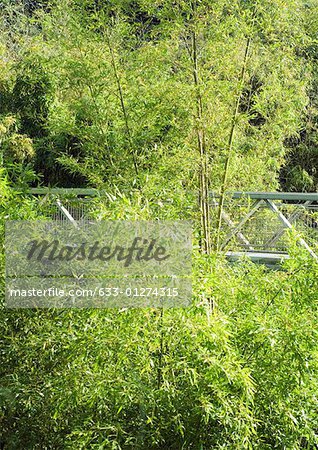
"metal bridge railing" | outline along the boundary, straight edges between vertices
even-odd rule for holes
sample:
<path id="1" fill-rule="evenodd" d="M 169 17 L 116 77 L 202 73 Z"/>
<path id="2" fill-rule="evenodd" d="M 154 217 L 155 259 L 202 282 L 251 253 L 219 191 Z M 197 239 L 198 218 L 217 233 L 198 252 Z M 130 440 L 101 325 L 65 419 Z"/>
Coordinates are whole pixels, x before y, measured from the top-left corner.
<path id="1" fill-rule="evenodd" d="M 296 230 L 299 234 L 298 242 L 315 258 L 317 258 L 316 251 L 318 240 L 318 193 L 309 194 L 305 193 L 255 192 L 235 192 L 227 194 L 222 215 L 221 242 L 221 249 L 228 253 L 239 252 L 251 254 L 255 253 L 264 254 L 277 254 L 279 259 L 280 255 L 287 254 L 289 243 L 289 234 L 285 231 Z M 57 220 L 67 223 L 71 222 L 76 226 L 77 221 L 88 222 L 95 220 L 100 210 L 100 201 L 104 194 L 96 189 L 58 188 L 33 188 L 26 192 L 37 199 L 39 213 L 50 219 Z M 219 196 L 213 191 L 210 195 L 212 207 L 211 215 L 212 225 L 212 230 L 216 231 L 217 217 Z"/>
<path id="2" fill-rule="evenodd" d="M 275 253 L 279 255 L 287 253 L 290 242 L 289 230 L 295 230 L 299 235 L 298 241 L 313 257 L 317 258 L 314 248 L 318 245 L 318 194 L 288 193 L 235 192 L 227 194 L 222 216 L 221 239 L 221 249 L 228 252 L 243 252 L 247 253 L 260 252 L 266 254 Z M 212 214 L 212 229 L 217 220 L 219 195 L 211 192 Z"/>
<path id="3" fill-rule="evenodd" d="M 51 220 L 56 220 L 67 223 L 73 223 L 75 226 L 78 221 L 84 223 L 94 220 L 100 208 L 100 204 L 97 200 L 100 195 L 99 191 L 94 189 L 52 188 L 32 188 L 25 192 L 25 193 L 32 196 L 37 204 L 37 210 L 40 216 L 42 216 Z"/>

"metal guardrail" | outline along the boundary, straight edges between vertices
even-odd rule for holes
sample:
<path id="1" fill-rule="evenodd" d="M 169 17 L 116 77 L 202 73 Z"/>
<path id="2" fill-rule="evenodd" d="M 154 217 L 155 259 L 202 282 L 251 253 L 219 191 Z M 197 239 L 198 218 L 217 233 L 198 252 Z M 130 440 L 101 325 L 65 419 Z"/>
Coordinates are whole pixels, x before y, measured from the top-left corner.
<path id="1" fill-rule="evenodd" d="M 307 193 L 285 192 L 228 192 L 226 195 L 227 198 L 238 199 L 248 198 L 253 199 L 273 200 L 292 201 L 301 201 L 299 202 L 305 201 L 318 202 L 318 193 Z M 217 198 L 221 197 L 217 193 L 211 192 L 210 195 L 212 197 Z"/>
<path id="2" fill-rule="evenodd" d="M 222 216 L 222 231 L 221 249 L 227 252 L 232 258 L 234 254 L 247 253 L 251 255 L 255 253 L 269 256 L 276 253 L 279 257 L 287 253 L 289 243 L 287 230 L 295 230 L 299 234 L 298 243 L 310 253 L 313 258 L 318 259 L 314 248 L 318 243 L 318 193 L 295 193 L 273 192 L 234 192 L 227 193 Z M 216 220 L 216 212 L 218 208 L 219 195 L 212 192 L 210 196 L 212 205 L 214 209 L 214 218 L 212 210 L 212 220 Z"/>
<path id="3" fill-rule="evenodd" d="M 260 255 L 270 258 L 281 258 L 288 254 L 288 235 L 287 230 L 295 230 L 299 232 L 298 242 L 303 247 L 316 259 L 315 247 L 318 243 L 318 193 L 255 192 L 228 192 L 226 196 L 222 218 L 222 238 L 221 249 L 232 258 L 236 255 L 246 254 L 259 261 Z M 91 220 L 95 218 L 97 199 L 107 195 L 106 191 L 90 188 L 61 188 L 37 187 L 24 191 L 17 189 L 15 191 L 26 193 L 38 198 L 39 209 L 44 215 L 56 220 L 71 221 L 76 227 L 76 220 Z M 217 215 L 219 195 L 211 191 L 210 195 L 212 207 L 212 229 L 217 229 L 213 225 Z"/>
<path id="4" fill-rule="evenodd" d="M 93 188 L 62 188 L 40 187 L 35 188 L 31 188 L 24 190 L 18 188 L 14 188 L 15 191 L 18 192 L 30 194 L 36 196 L 50 195 L 63 196 L 78 196 L 82 197 L 87 196 L 99 196 L 104 192 Z"/>

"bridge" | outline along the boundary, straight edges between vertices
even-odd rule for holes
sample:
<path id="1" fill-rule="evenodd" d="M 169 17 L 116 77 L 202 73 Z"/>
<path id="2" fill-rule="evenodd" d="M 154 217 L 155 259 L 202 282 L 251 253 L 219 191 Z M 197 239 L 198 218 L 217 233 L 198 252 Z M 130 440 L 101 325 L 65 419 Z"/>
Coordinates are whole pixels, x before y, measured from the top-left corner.
<path id="1" fill-rule="evenodd" d="M 315 248 L 318 242 L 318 193 L 256 192 L 234 192 L 227 193 L 222 214 L 221 241 L 220 249 L 225 252 L 229 260 L 236 260 L 244 255 L 256 262 L 260 262 L 270 266 L 279 264 L 283 260 L 288 258 L 288 249 L 290 242 L 290 234 L 286 231 L 294 230 L 297 235 L 297 241 L 313 258 L 318 259 Z M 219 203 L 219 195 L 211 192 L 212 218 L 215 222 Z"/>
<path id="2" fill-rule="evenodd" d="M 224 252 L 230 261 L 235 261 L 245 255 L 255 262 L 263 263 L 269 266 L 275 266 L 288 257 L 288 249 L 290 242 L 290 234 L 287 230 L 294 230 L 298 236 L 297 241 L 313 258 L 318 259 L 316 247 L 318 242 L 318 193 L 262 192 L 235 192 L 226 194 L 223 211 L 221 216 L 222 222 L 220 238 L 221 243 L 220 250 Z M 29 189 L 26 193 L 38 198 L 40 211 L 46 216 L 58 220 L 72 222 L 75 226 L 78 220 L 96 219 L 96 200 L 108 195 L 107 193 L 96 189 L 74 188 L 54 188 L 41 187 Z M 210 192 L 212 234 L 216 229 L 217 217 L 220 197 L 217 193 Z"/>

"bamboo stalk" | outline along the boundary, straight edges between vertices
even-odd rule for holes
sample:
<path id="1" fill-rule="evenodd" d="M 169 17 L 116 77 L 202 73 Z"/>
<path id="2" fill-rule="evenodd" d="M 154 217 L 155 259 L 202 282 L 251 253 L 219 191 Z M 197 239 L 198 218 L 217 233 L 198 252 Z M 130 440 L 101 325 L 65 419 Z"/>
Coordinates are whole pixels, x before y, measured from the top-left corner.
<path id="1" fill-rule="evenodd" d="M 160 340 L 160 345 L 158 359 L 157 380 L 157 389 L 159 390 L 162 384 L 163 378 L 163 373 L 162 375 L 163 367 L 163 363 L 164 343 L 164 329 L 163 327 L 164 309 L 162 308 L 161 307 L 159 320 Z"/>
<path id="2" fill-rule="evenodd" d="M 129 124 L 129 120 L 127 111 L 124 100 L 124 96 L 122 86 L 121 80 L 117 68 L 114 52 L 108 32 L 106 30 L 106 38 L 111 57 L 111 63 L 113 70 L 118 90 L 120 102 L 124 120 L 127 140 L 132 154 L 134 169 L 137 176 L 138 176 L 139 172 L 138 168 L 137 157 L 133 144 L 131 136 L 131 132 Z"/>
<path id="3" fill-rule="evenodd" d="M 96 123 L 99 130 L 99 131 L 103 137 L 107 146 L 108 154 L 108 158 L 110 165 L 114 167 L 114 164 L 111 153 L 109 148 L 108 139 L 103 128 L 103 126 L 102 122 L 100 118 L 100 109 L 98 106 L 94 89 L 90 82 L 87 82 L 87 86 L 89 90 L 90 95 L 94 105 L 96 113 Z M 85 60 L 85 56 L 86 56 L 83 52 L 82 47 L 79 42 L 77 44 L 77 48 L 83 60 Z"/>
<path id="4" fill-rule="evenodd" d="M 209 189 L 208 170 L 208 157 L 206 147 L 206 138 L 203 123 L 203 101 L 200 86 L 200 82 L 198 62 L 198 54 L 197 37 L 195 29 L 192 30 L 192 52 L 193 74 L 194 85 L 196 90 L 196 118 L 197 124 L 196 128 L 198 149 L 200 157 L 199 180 L 199 198 L 200 208 L 201 228 L 203 237 L 201 240 L 201 252 L 204 253 L 209 254 L 211 250 L 210 229 L 210 214 L 208 193 Z M 192 3 L 193 13 L 194 19 L 196 15 L 196 0 Z"/>
<path id="5" fill-rule="evenodd" d="M 217 220 L 217 225 L 216 250 L 218 251 L 220 247 L 220 235 L 222 219 L 223 209 L 224 209 L 225 193 L 227 185 L 228 174 L 232 155 L 233 151 L 233 146 L 237 121 L 242 94 L 245 78 L 252 40 L 251 36 L 249 36 L 246 42 L 246 46 L 244 55 L 242 68 L 239 81 L 239 90 L 235 104 L 234 112 L 233 112 L 231 128 L 228 143 L 228 150 L 224 168 L 220 197 Z M 253 21 L 255 17 L 255 9 L 253 15 Z"/>

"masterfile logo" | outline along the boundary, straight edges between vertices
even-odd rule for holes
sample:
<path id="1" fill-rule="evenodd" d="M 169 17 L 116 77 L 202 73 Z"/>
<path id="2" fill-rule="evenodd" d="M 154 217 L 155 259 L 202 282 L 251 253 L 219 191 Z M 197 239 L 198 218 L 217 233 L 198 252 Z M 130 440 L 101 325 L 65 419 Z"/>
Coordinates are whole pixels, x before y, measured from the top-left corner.
<path id="1" fill-rule="evenodd" d="M 124 266 L 128 267 L 135 261 L 151 261 L 152 259 L 159 262 L 168 259 L 171 255 L 167 254 L 166 248 L 157 244 L 156 238 L 149 241 L 140 237 L 136 237 L 128 247 L 117 245 L 112 247 L 112 244 L 104 245 L 100 242 L 96 241 L 91 245 L 86 242 L 76 246 L 66 245 L 61 245 L 60 241 L 56 240 L 50 242 L 47 240 L 34 240 L 30 242 L 30 249 L 27 255 L 27 261 L 35 260 L 40 261 L 46 259 L 50 261 L 62 260 L 69 261 L 82 261 L 86 260 L 91 261 L 99 260 L 103 262 L 113 259 L 119 262 L 124 260 Z"/>
<path id="2" fill-rule="evenodd" d="M 39 276 L 60 275 L 71 276 L 75 275 L 134 276 L 178 276 L 189 275 L 191 271 L 192 236 L 190 223 L 185 221 L 168 222 L 164 221 L 150 222 L 109 221 L 86 224 L 78 223 L 77 227 L 57 221 L 9 221 L 6 225 L 6 272 L 8 276 Z"/>
<path id="3" fill-rule="evenodd" d="M 191 301 L 191 260 L 192 248 L 191 223 L 182 221 L 172 222 L 129 222 L 123 221 L 88 223 L 67 224 L 57 221 L 36 221 L 32 222 L 10 221 L 6 225 L 6 305 L 11 308 L 48 307 L 72 308 L 93 307 L 97 308 L 120 307 L 173 307 L 188 306 Z"/>

